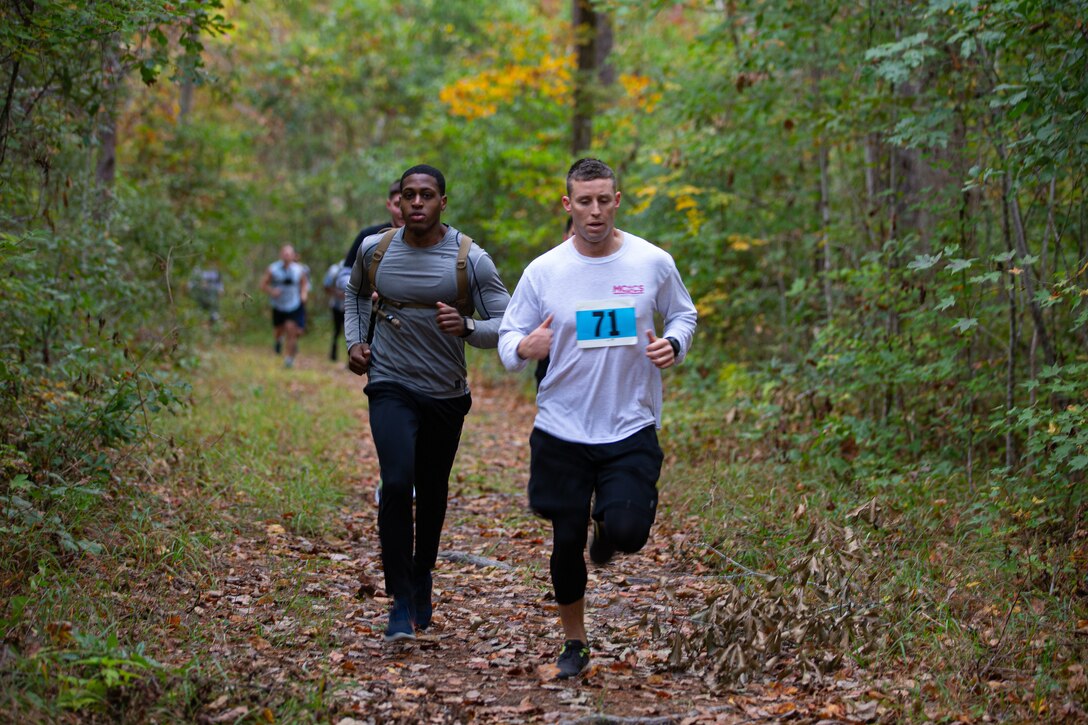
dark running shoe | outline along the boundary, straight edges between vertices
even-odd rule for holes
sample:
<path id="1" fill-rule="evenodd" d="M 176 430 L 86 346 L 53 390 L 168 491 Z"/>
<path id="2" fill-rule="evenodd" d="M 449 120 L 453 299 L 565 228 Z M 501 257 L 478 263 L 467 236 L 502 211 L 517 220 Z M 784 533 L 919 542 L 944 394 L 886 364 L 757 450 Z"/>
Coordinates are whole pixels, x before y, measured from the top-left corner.
<path id="1" fill-rule="evenodd" d="M 578 640 L 567 640 L 562 647 L 558 660 L 559 679 L 567 679 L 577 676 L 587 668 L 590 658 L 590 651 L 588 645 Z"/>
<path id="2" fill-rule="evenodd" d="M 604 533 L 604 529 L 600 521 L 593 520 L 593 532 L 591 541 L 589 547 L 589 555 L 592 562 L 596 565 L 601 566 L 609 563 L 616 553 L 616 548 Z"/>
<path id="3" fill-rule="evenodd" d="M 432 600 L 432 587 L 433 583 L 431 571 L 416 575 L 414 585 L 414 602 L 416 613 L 416 628 L 421 631 L 426 629 L 431 625 L 433 611 Z"/>
<path id="4" fill-rule="evenodd" d="M 414 617 L 410 600 L 399 598 L 395 599 L 390 611 L 388 623 L 384 636 L 385 642 L 392 642 L 405 639 L 414 639 Z"/>

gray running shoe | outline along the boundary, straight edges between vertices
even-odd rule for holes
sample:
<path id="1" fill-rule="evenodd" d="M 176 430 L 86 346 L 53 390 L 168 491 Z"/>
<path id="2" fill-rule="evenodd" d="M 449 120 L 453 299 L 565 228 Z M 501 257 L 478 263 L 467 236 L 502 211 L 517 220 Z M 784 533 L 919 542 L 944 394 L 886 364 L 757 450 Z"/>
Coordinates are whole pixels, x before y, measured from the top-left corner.
<path id="1" fill-rule="evenodd" d="M 388 624 L 384 634 L 384 642 L 392 642 L 405 639 L 415 639 L 414 626 L 414 616 L 412 610 L 411 600 L 396 598 L 392 606 L 389 615 Z"/>
<path id="2" fill-rule="evenodd" d="M 590 658 L 590 650 L 587 644 L 579 640 L 567 640 L 562 647 L 558 660 L 559 679 L 566 679 L 574 677 L 580 674 L 587 668 Z"/>

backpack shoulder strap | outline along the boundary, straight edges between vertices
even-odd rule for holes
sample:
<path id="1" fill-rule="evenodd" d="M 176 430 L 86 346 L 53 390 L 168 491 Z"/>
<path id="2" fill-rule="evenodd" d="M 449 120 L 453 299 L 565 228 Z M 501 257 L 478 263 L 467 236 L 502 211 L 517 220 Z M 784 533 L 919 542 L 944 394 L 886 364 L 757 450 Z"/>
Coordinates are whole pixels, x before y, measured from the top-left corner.
<path id="1" fill-rule="evenodd" d="M 470 316 L 475 312 L 469 283 L 468 268 L 468 258 L 473 242 L 470 237 L 462 233 L 460 237 L 460 245 L 455 266 L 455 270 L 457 281 L 457 297 L 453 302 L 452 306 L 459 310 L 461 314 Z M 396 229 L 392 228 L 386 230 L 382 238 L 374 249 L 367 272 L 369 286 L 372 291 L 377 291 L 376 281 L 378 268 L 382 259 L 390 246 Z M 430 308 L 432 305 L 422 305 L 397 301 L 386 297 L 379 292 L 383 304 L 388 304 L 397 308 L 412 307 L 421 307 Z"/>
<path id="2" fill-rule="evenodd" d="M 373 252 L 368 270 L 368 277 L 369 287 L 372 291 L 376 291 L 376 281 L 377 273 L 381 260 L 391 244 L 397 228 L 388 228 L 375 248 Z"/>
<path id="3" fill-rule="evenodd" d="M 473 241 L 468 235 L 461 233 L 460 246 L 456 262 L 457 290 L 457 297 L 453 305 L 464 315 L 472 316 L 474 309 L 468 278 L 468 257 Z"/>

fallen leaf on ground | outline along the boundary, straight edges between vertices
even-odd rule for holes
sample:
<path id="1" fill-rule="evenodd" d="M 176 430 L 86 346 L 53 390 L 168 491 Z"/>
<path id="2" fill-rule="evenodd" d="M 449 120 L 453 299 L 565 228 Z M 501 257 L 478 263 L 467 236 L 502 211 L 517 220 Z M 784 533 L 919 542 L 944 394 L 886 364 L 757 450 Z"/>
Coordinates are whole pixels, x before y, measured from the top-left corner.
<path id="1" fill-rule="evenodd" d="M 249 712 L 249 708 L 245 706 L 239 706 L 226 711 L 214 717 L 209 720 L 210 723 L 218 723 L 231 722 L 245 717 Z"/>

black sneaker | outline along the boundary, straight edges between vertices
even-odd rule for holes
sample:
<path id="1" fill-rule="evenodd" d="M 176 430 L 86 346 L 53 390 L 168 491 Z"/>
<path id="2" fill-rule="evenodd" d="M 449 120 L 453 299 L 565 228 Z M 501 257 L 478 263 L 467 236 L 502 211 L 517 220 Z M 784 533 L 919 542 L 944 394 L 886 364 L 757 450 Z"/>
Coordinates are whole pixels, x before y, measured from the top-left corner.
<path id="1" fill-rule="evenodd" d="M 432 587 L 433 583 L 431 571 L 416 575 L 414 583 L 414 602 L 416 614 L 416 628 L 421 631 L 426 629 L 431 625 L 433 611 L 432 600 Z"/>
<path id="2" fill-rule="evenodd" d="M 558 659 L 559 679 L 566 679 L 577 676 L 587 668 L 590 658 L 590 651 L 588 645 L 578 640 L 566 640 L 562 648 Z"/>
<path id="3" fill-rule="evenodd" d="M 414 628 L 414 616 L 410 600 L 397 597 L 392 605 L 384 638 L 387 643 L 405 639 L 415 639 Z"/>
<path id="4" fill-rule="evenodd" d="M 601 566 L 607 564 L 614 556 L 616 552 L 616 548 L 609 539 L 605 535 L 602 523 L 594 519 L 593 522 L 593 533 L 589 547 L 589 555 L 592 562 L 596 565 Z"/>

